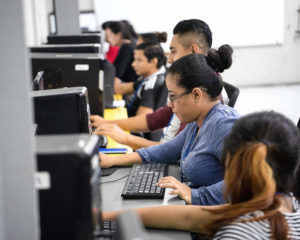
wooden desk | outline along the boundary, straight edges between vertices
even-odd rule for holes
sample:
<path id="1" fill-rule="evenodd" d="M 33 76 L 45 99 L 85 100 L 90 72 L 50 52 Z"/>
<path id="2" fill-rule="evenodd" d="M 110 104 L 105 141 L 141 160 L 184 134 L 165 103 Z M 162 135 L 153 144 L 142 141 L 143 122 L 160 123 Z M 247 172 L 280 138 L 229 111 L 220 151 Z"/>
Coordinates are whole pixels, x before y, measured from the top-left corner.
<path id="1" fill-rule="evenodd" d="M 128 117 L 126 108 L 116 108 L 112 109 L 105 109 L 104 112 L 104 119 L 109 120 L 123 119 Z M 107 148 L 127 148 L 128 150 L 128 152 L 133 152 L 132 148 L 129 147 L 129 146 L 121 144 L 115 141 L 111 138 L 107 136 L 108 142 Z"/>

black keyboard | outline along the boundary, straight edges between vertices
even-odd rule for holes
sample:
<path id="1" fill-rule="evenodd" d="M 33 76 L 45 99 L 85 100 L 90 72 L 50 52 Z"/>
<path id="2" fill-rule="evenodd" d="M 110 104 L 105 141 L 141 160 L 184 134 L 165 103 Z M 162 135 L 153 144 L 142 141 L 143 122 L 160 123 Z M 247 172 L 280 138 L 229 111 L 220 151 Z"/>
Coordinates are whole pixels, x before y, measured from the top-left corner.
<path id="1" fill-rule="evenodd" d="M 100 231 L 95 234 L 93 239 L 96 240 L 112 240 L 116 239 L 115 237 L 116 229 L 117 231 L 116 222 L 115 220 L 103 220 L 103 227 Z"/>
<path id="2" fill-rule="evenodd" d="M 124 198 L 130 198 L 159 199 L 164 198 L 165 189 L 156 186 L 156 184 L 161 177 L 167 176 L 167 172 L 168 168 L 167 164 L 159 163 L 146 163 L 142 164 L 135 164 L 133 165 L 126 183 L 121 196 Z"/>
<path id="3" fill-rule="evenodd" d="M 108 232 L 112 233 L 116 232 L 116 221 L 114 220 L 103 220 L 103 230 L 104 232 Z"/>

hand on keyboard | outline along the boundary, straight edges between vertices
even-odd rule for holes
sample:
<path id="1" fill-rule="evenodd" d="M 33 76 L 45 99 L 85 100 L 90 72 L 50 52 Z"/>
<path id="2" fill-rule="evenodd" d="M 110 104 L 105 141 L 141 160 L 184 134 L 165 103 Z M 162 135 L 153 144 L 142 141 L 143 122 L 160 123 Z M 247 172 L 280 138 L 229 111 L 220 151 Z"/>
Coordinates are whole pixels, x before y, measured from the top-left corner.
<path id="1" fill-rule="evenodd" d="M 167 175 L 167 165 L 160 163 L 144 163 L 142 164 L 135 164 L 133 165 L 126 183 L 121 196 L 124 198 L 145 198 L 143 199 L 151 198 L 160 199 L 164 197 L 165 190 L 156 185 L 159 179 Z"/>
<path id="2" fill-rule="evenodd" d="M 159 180 L 157 184 L 157 186 L 158 186 L 162 188 L 171 188 L 174 190 L 169 192 L 170 195 L 174 195 L 176 194 L 181 198 L 186 201 L 187 204 L 191 204 L 191 192 L 192 192 L 191 188 L 177 180 L 176 178 L 169 176 L 168 177 L 164 177 Z"/>

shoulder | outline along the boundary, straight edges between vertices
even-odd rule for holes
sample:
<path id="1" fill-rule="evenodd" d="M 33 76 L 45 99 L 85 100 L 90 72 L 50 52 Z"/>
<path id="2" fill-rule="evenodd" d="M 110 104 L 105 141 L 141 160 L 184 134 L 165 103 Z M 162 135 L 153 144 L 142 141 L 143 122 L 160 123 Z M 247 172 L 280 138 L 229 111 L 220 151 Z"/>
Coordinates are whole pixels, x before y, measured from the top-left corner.
<path id="1" fill-rule="evenodd" d="M 234 109 L 226 105 L 220 104 L 208 117 L 208 124 L 213 126 L 216 127 L 221 127 L 225 124 L 233 124 L 236 120 L 240 118 L 240 114 Z"/>
<path id="2" fill-rule="evenodd" d="M 220 228 L 216 234 L 215 233 L 214 239 L 225 239 L 223 238 L 229 239 L 270 239 L 271 235 L 270 222 L 267 220 L 254 221 L 240 222 L 244 220 L 249 220 L 253 218 L 263 216 L 263 212 L 259 211 L 255 211 L 255 212 L 248 213 L 242 216 L 238 217 L 235 221 Z M 260 238 L 257 238 L 257 236 L 260 236 Z"/>
<path id="3" fill-rule="evenodd" d="M 149 77 L 149 79 L 145 82 L 144 87 L 145 90 L 154 89 L 156 87 L 158 87 L 162 85 L 165 85 L 165 75 L 163 74 L 153 74 L 153 75 Z"/>
<path id="4" fill-rule="evenodd" d="M 135 45 L 132 43 L 123 43 L 120 48 L 120 50 L 122 49 L 125 50 L 123 49 L 130 50 L 134 50 L 135 49 Z"/>

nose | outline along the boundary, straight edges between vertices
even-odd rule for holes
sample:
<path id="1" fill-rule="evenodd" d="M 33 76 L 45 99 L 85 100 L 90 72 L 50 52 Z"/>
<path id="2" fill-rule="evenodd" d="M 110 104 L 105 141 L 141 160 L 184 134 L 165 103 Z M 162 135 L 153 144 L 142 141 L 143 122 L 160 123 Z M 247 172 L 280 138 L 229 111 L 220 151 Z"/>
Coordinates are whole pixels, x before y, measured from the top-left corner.
<path id="1" fill-rule="evenodd" d="M 169 100 L 167 104 L 169 107 L 174 108 L 174 104 Z"/>
<path id="2" fill-rule="evenodd" d="M 168 55 L 168 63 L 171 64 L 174 62 L 173 57 L 172 59 L 172 55 L 170 52 Z"/>

